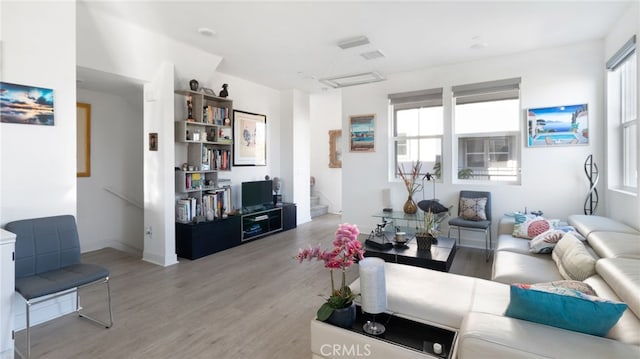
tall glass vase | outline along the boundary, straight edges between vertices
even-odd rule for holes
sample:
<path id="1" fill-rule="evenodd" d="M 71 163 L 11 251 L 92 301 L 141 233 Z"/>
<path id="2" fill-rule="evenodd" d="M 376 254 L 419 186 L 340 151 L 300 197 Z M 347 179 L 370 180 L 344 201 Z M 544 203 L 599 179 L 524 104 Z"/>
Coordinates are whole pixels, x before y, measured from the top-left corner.
<path id="1" fill-rule="evenodd" d="M 407 214 L 415 214 L 417 211 L 417 205 L 414 200 L 413 200 L 411 195 L 409 195 L 408 198 L 403 207 L 403 211 Z"/>

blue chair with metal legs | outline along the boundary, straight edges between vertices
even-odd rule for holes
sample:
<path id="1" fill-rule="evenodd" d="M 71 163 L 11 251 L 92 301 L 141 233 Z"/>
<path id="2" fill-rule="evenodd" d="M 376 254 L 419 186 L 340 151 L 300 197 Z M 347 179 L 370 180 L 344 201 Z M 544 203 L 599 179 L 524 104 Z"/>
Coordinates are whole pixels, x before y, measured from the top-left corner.
<path id="1" fill-rule="evenodd" d="M 81 263 L 79 239 L 75 219 L 72 215 L 59 216 L 20 220 L 8 223 L 4 229 L 16 234 L 15 253 L 15 290 L 24 298 L 26 306 L 26 358 L 30 357 L 30 310 L 33 305 L 70 294 L 75 290 L 76 298 L 76 311 L 82 317 L 109 328 L 113 325 L 108 269 L 97 265 Z M 104 322 L 80 313 L 79 288 L 94 284 L 106 284 L 109 315 L 109 322 Z M 21 355 L 20 350 L 15 350 Z"/>
<path id="2" fill-rule="evenodd" d="M 458 232 L 458 243 L 460 243 L 461 233 L 461 229 L 472 231 L 480 231 L 485 233 L 485 247 L 486 261 L 488 262 L 492 246 L 491 225 L 491 192 L 471 191 L 464 190 L 460 192 L 460 199 L 458 209 L 458 217 L 452 219 L 448 221 L 449 226 L 448 237 L 450 237 L 452 227 L 456 227 Z"/>

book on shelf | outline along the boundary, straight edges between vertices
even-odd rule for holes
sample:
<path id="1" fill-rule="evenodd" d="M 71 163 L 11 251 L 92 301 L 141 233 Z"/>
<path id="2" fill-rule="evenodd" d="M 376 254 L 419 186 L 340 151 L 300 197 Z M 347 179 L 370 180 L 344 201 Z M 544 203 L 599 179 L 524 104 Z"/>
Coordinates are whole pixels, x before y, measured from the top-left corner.
<path id="1" fill-rule="evenodd" d="M 176 208 L 176 221 L 180 222 L 185 223 L 191 222 L 196 215 L 196 198 L 187 198 L 185 199 L 181 199 L 177 201 Z"/>
<path id="2" fill-rule="evenodd" d="M 210 105 L 203 107 L 203 122 L 216 125 L 224 125 L 224 119 L 228 117 L 229 109 L 225 107 L 223 108 Z"/>
<path id="3" fill-rule="evenodd" d="M 222 218 L 224 215 L 229 213 L 231 209 L 231 191 L 230 187 L 226 187 L 209 191 L 205 194 L 203 194 L 202 199 L 203 212 L 207 214 L 207 218 Z"/>

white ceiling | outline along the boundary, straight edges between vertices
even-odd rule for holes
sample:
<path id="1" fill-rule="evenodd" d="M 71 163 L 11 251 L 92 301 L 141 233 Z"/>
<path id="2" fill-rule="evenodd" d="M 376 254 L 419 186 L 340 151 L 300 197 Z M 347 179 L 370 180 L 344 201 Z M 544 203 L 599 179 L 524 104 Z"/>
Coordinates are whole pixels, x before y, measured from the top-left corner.
<path id="1" fill-rule="evenodd" d="M 295 88 L 315 93 L 326 86 L 316 80 L 321 78 L 376 70 L 384 76 L 438 65 L 462 62 L 603 38 L 615 22 L 635 0 L 621 1 L 435 1 L 394 2 L 390 1 L 314 2 L 165 1 L 103 1 L 83 0 L 89 8 L 110 14 L 223 57 L 218 71 L 281 90 Z M 371 44 L 343 51 L 337 45 L 338 41 L 362 35 L 367 36 Z M 379 49 L 386 57 L 366 61 L 358 54 Z M 208 27 L 217 33 L 211 37 L 202 36 L 196 30 L 201 27 Z M 480 49 L 471 49 L 475 43 L 488 45 Z"/>

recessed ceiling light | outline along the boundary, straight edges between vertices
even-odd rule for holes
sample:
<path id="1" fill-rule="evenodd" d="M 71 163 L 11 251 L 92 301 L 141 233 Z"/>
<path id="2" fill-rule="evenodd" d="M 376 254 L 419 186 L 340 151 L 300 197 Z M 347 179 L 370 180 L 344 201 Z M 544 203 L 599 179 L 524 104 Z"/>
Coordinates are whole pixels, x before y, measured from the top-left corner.
<path id="1" fill-rule="evenodd" d="M 212 29 L 205 27 L 201 27 L 197 30 L 202 36 L 212 37 L 216 35 L 216 32 Z"/>
<path id="2" fill-rule="evenodd" d="M 334 88 L 339 88 L 357 85 L 377 82 L 386 80 L 383 76 L 377 72 L 373 71 L 375 72 L 362 73 L 332 77 L 328 78 L 319 79 L 320 82 Z"/>

